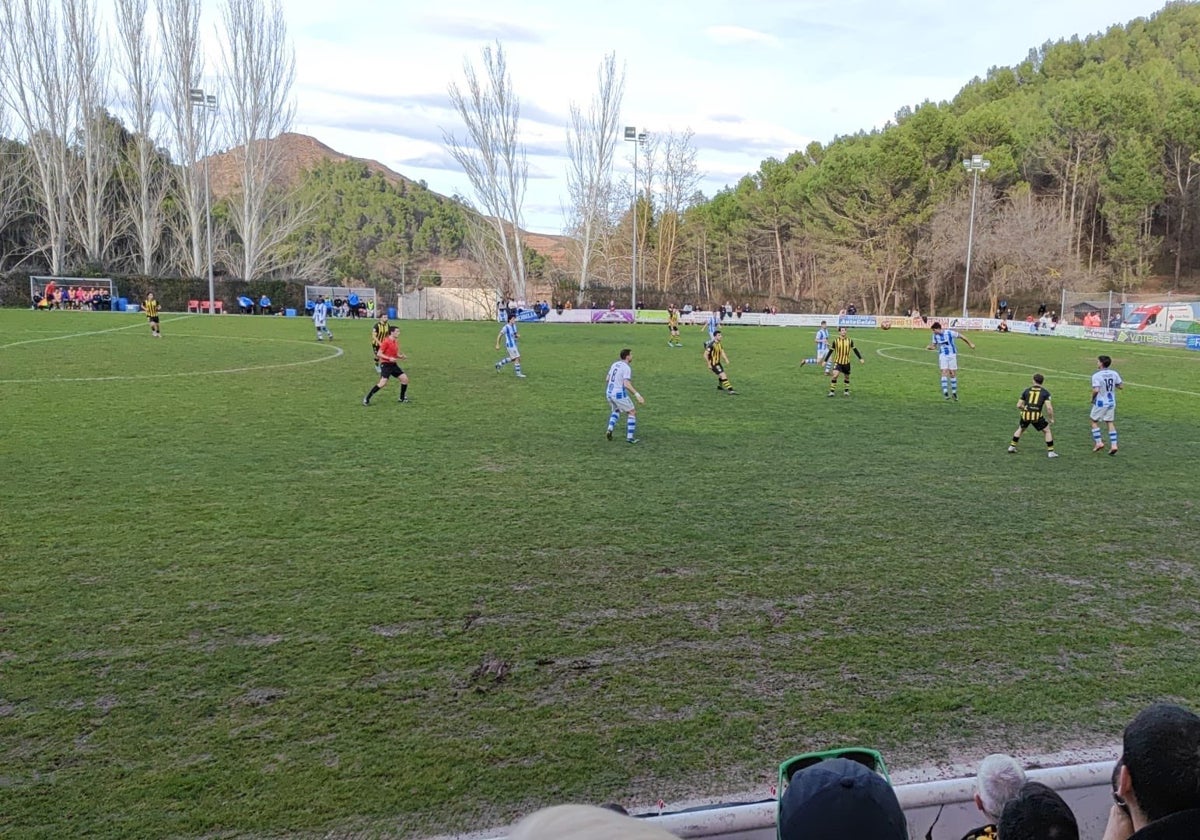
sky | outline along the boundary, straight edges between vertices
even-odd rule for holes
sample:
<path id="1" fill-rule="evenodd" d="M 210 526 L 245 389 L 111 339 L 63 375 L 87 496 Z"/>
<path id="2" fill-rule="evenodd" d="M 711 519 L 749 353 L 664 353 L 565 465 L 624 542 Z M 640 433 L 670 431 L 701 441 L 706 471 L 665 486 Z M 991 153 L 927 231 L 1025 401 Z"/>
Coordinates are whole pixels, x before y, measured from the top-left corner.
<path id="1" fill-rule="evenodd" d="M 566 198 L 566 127 L 572 102 L 585 110 L 596 89 L 598 69 L 606 53 L 614 52 L 626 76 L 621 122 L 655 132 L 692 130 L 703 192 L 710 196 L 757 170 L 764 158 L 782 157 L 811 143 L 884 126 L 902 106 L 952 99 L 965 84 L 995 66 L 1014 66 L 1044 42 L 1091 34 L 1160 11 L 1165 0 L 980 0 L 974 4 L 933 0 L 613 0 L 595 3 L 561 0 L 415 2 L 411 0 L 281 0 L 296 56 L 295 128 L 348 155 L 372 159 L 441 193 L 470 195 L 468 181 L 444 147 L 443 132 L 464 136 L 463 125 L 449 103 L 448 85 L 464 80 L 464 61 L 482 68 L 481 49 L 497 40 L 503 44 L 522 113 L 521 135 L 530 162 L 523 227 L 540 233 L 562 233 Z M 614 167 L 618 178 L 631 179 L 633 143 L 620 143 Z"/>

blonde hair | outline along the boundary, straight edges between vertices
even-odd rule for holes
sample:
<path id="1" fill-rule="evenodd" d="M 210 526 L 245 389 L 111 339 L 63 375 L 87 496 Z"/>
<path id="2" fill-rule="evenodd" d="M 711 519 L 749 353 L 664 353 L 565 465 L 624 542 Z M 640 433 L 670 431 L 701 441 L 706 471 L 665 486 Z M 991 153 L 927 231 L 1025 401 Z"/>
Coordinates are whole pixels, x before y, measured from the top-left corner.
<path id="1" fill-rule="evenodd" d="M 647 820 L 627 816 L 608 809 L 587 805 L 560 805 L 542 809 L 523 818 L 508 835 L 508 840 L 677 840 L 676 836 Z"/>

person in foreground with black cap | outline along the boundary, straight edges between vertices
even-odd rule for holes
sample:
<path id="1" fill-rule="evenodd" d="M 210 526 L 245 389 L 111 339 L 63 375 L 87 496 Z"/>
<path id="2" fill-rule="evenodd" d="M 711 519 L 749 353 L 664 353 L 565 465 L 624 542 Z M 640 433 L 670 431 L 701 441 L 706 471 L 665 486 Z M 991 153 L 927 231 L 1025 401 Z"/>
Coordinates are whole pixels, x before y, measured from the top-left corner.
<path id="1" fill-rule="evenodd" d="M 793 776 L 781 799 L 779 817 L 779 840 L 908 840 L 906 820 L 893 789 L 885 778 L 864 765 L 844 758 L 832 758 L 800 770 Z"/>

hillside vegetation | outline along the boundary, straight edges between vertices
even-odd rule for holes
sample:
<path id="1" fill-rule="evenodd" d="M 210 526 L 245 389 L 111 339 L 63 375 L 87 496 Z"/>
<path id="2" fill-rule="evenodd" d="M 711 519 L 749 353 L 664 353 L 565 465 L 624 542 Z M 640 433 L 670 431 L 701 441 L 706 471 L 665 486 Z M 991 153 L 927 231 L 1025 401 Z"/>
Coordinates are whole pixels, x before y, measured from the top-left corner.
<path id="1" fill-rule="evenodd" d="M 665 292 L 707 296 L 746 294 L 803 301 L 819 311 L 851 300 L 870 311 L 892 311 L 914 303 L 929 312 L 962 294 L 972 182 L 961 161 L 979 153 L 992 164 L 980 179 L 971 274 L 975 306 L 992 297 L 1055 292 L 1064 285 L 1135 290 L 1156 272 L 1177 283 L 1194 271 L 1200 260 L 1196 209 L 1200 134 L 1200 7 L 1175 2 L 1150 19 L 1138 19 L 1095 36 L 1048 42 L 1013 67 L 997 67 L 966 85 L 953 101 L 903 108 L 886 128 L 809 146 L 780 160 L 770 158 L 738 184 L 688 209 L 671 277 L 649 269 L 647 284 Z"/>

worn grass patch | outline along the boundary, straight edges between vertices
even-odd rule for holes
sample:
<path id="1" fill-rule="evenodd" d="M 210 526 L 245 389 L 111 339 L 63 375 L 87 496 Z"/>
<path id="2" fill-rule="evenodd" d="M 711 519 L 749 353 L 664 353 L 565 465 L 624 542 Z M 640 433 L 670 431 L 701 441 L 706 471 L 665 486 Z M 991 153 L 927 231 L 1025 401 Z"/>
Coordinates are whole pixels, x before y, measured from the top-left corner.
<path id="1" fill-rule="evenodd" d="M 1198 584 L 1195 562 L 1200 354 L 1020 336 L 982 335 L 961 357 L 961 403 L 943 403 L 926 333 L 858 331 L 867 364 L 854 367 L 854 397 L 828 399 L 822 376 L 797 362 L 811 350 L 812 330 L 729 328 L 726 342 L 739 398 L 720 395 L 700 359 L 701 329 L 688 330 L 683 349 L 666 348 L 666 327 L 523 326 L 526 380 L 494 372 L 493 324 L 402 323 L 413 403 L 396 406 L 394 384 L 365 409 L 358 403 L 373 380 L 367 323 L 333 323 L 336 345 L 318 344 L 303 319 L 166 316 L 159 342 L 134 315 L 0 311 L 0 456 L 0 835 L 16 837 L 190 837 L 369 832 L 403 837 L 503 824 L 527 808 L 568 800 L 644 802 L 766 787 L 780 758 L 802 750 L 849 743 L 877 745 L 894 768 L 958 755 L 1111 742 L 1136 708 L 1161 697 L 1196 704 Z M 603 374 L 622 346 L 634 347 L 635 381 L 649 402 L 639 413 L 640 448 L 604 440 Z M 1120 456 L 1092 456 L 1087 418 L 1088 381 L 1099 352 L 1111 353 L 1128 384 L 1119 404 Z M 1050 461 L 1032 432 L 1016 457 L 1005 454 L 1019 393 L 1035 369 L 1045 373 L 1057 407 L 1059 460 Z"/>

